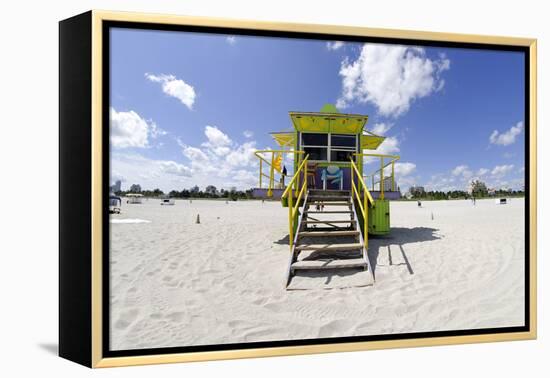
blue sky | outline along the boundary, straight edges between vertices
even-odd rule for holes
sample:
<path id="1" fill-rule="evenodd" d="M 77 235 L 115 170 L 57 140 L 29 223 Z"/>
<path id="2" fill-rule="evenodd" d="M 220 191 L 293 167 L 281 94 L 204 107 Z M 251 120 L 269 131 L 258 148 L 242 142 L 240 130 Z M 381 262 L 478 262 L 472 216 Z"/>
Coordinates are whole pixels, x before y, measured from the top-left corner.
<path id="1" fill-rule="evenodd" d="M 111 180 L 122 179 L 124 188 L 137 182 L 145 189 L 179 190 L 196 185 L 246 189 L 257 185 L 257 160 L 252 153 L 256 150 L 274 146 L 268 132 L 292 129 L 288 111 L 318 111 L 326 103 L 336 103 L 342 112 L 370 115 L 367 129 L 388 137 L 378 151 L 402 155 L 397 170 L 397 180 L 403 190 L 414 184 L 434 190 L 465 189 L 471 179 L 480 178 L 491 187 L 519 188 L 523 185 L 524 149 L 524 62 L 522 53 L 463 49 L 348 43 L 293 39 L 237 36 L 176 32 L 115 29 L 111 33 Z"/>

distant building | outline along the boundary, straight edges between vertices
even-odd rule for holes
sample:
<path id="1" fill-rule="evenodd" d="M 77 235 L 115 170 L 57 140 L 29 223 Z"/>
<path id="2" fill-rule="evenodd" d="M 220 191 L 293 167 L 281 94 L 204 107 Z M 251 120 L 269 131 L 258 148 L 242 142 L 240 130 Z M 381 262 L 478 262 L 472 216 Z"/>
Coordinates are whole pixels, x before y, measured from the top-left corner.
<path id="1" fill-rule="evenodd" d="M 208 185 L 205 189 L 205 193 L 213 195 L 215 195 L 219 192 L 218 191 L 216 187 L 212 185 Z"/>
<path id="2" fill-rule="evenodd" d="M 409 189 L 409 191 L 410 195 L 414 197 L 417 196 L 423 196 L 425 193 L 425 188 L 422 186 L 411 186 Z"/>
<path id="3" fill-rule="evenodd" d="M 120 192 L 121 190 L 121 180 L 117 180 L 114 185 L 111 185 L 110 187 L 110 191 L 114 193 Z"/>
<path id="4" fill-rule="evenodd" d="M 384 191 L 388 191 L 386 192 L 392 191 L 392 182 L 391 177 L 385 177 L 384 182 Z M 396 181 L 393 186 L 394 186 L 395 190 L 398 191 L 398 186 Z"/>
<path id="5" fill-rule="evenodd" d="M 140 185 L 138 184 L 132 184 L 130 188 L 130 192 L 135 193 L 140 193 L 142 190 Z"/>

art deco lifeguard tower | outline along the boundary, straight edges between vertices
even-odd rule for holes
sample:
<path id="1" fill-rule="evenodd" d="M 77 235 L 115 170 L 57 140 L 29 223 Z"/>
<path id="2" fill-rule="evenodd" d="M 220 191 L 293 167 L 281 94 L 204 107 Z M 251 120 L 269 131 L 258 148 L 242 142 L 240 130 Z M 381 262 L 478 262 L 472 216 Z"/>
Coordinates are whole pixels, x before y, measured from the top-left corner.
<path id="1" fill-rule="evenodd" d="M 344 269 L 356 269 L 367 272 L 374 281 L 367 253 L 369 235 L 384 235 L 390 233 L 390 211 L 389 200 L 400 198 L 400 193 L 395 181 L 395 163 L 400 156 L 374 154 L 385 138 L 366 131 L 367 115 L 340 113 L 335 106 L 327 104 L 318 112 L 289 112 L 294 130 L 270 133 L 280 148 L 257 151 L 256 155 L 259 159 L 259 185 L 252 194 L 257 198 L 280 199 L 289 212 L 289 241 L 291 252 L 286 282 L 287 286 L 293 275 L 300 270 Z M 362 172 L 369 167 L 373 172 L 367 176 Z"/>

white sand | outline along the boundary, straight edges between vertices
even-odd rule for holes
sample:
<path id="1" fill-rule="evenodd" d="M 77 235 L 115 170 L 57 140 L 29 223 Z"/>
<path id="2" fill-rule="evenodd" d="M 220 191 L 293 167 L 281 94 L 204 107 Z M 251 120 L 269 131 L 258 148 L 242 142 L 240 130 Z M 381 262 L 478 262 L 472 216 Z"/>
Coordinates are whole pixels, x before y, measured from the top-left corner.
<path id="1" fill-rule="evenodd" d="M 125 218 L 121 219 L 116 218 L 112 218 L 111 220 L 110 218 L 110 223 L 115 224 L 133 224 L 146 223 L 150 223 L 152 222 L 148 220 L 138 219 L 129 219 Z"/>
<path id="2" fill-rule="evenodd" d="M 515 326 L 524 325 L 524 200 L 514 198 L 509 205 L 496 205 L 493 200 L 478 201 L 475 207 L 468 201 L 423 202 L 423 208 L 417 208 L 416 202 L 393 202 L 391 206 L 392 232 L 388 238 L 370 239 L 369 254 L 375 270 L 376 282 L 373 286 L 338 289 L 286 291 L 283 283 L 289 254 L 287 212 L 278 202 L 245 201 L 239 202 L 188 200 L 176 201 L 176 206 L 160 206 L 159 200 L 149 200 L 140 205 L 123 204 L 121 215 L 112 215 L 111 219 L 144 219 L 152 223 L 111 224 L 111 346 L 112 350 L 328 337 Z M 200 213 L 200 225 L 194 222 Z"/>

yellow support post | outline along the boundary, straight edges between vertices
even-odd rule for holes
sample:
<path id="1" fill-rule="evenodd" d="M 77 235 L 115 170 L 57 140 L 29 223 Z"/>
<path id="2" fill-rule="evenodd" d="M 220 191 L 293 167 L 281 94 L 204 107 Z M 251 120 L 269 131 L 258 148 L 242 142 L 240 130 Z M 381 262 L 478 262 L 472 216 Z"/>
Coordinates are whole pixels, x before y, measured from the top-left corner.
<path id="1" fill-rule="evenodd" d="M 395 161 L 392 161 L 392 192 L 395 191 Z"/>
<path id="2" fill-rule="evenodd" d="M 259 188 L 262 188 L 262 175 L 263 169 L 262 167 L 263 161 L 262 159 L 258 159 L 260 160 L 259 171 Z"/>
<path id="3" fill-rule="evenodd" d="M 270 170 L 269 184 L 267 194 L 268 198 L 272 196 L 272 191 L 274 176 L 274 152 L 272 152 Z"/>
<path id="4" fill-rule="evenodd" d="M 368 207 L 370 203 L 374 207 L 374 201 L 370 194 L 367 186 L 357 167 L 352 160 L 351 163 L 351 194 L 352 200 L 357 200 L 358 205 L 358 209 L 362 215 L 364 223 L 362 232 L 364 237 L 365 248 L 368 248 Z M 355 176 L 357 176 L 357 187 L 355 184 Z M 361 192 L 363 196 L 363 199 L 361 199 Z"/>
<path id="5" fill-rule="evenodd" d="M 308 178 L 308 165 L 306 164 L 304 168 L 305 172 L 302 184 L 306 186 L 307 187 L 305 189 L 307 194 Z"/>
<path id="6" fill-rule="evenodd" d="M 292 249 L 293 243 L 294 224 L 293 209 L 293 190 L 291 186 L 288 198 L 289 219 L 289 244 Z"/>
<path id="7" fill-rule="evenodd" d="M 289 244 L 291 248 L 293 247 L 294 229 L 296 224 L 295 219 L 299 209 L 301 200 L 307 188 L 307 161 L 308 157 L 306 156 L 295 172 L 293 177 L 282 195 L 283 200 L 286 197 L 289 210 Z M 300 183 L 300 176 L 303 175 L 305 182 Z M 297 193 L 296 204 L 294 204 L 294 193 Z"/>
<path id="8" fill-rule="evenodd" d="M 353 167 L 351 167 L 350 171 L 351 181 L 352 186 L 354 183 L 354 172 Z"/>
<path id="9" fill-rule="evenodd" d="M 367 197 L 366 186 L 364 189 L 364 215 L 363 219 L 364 225 L 363 236 L 364 246 L 368 251 L 368 212 L 367 201 Z"/>
<path id="10" fill-rule="evenodd" d="M 382 157 L 379 159 L 381 160 L 381 164 L 380 175 L 381 175 L 380 182 L 380 199 L 383 200 L 384 200 L 384 175 L 383 171 L 384 167 L 384 158 Z"/>

